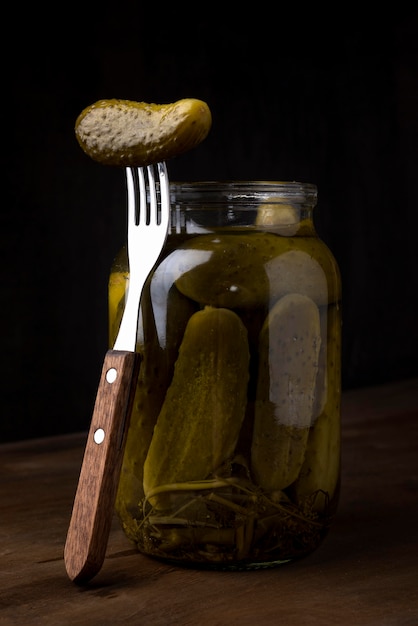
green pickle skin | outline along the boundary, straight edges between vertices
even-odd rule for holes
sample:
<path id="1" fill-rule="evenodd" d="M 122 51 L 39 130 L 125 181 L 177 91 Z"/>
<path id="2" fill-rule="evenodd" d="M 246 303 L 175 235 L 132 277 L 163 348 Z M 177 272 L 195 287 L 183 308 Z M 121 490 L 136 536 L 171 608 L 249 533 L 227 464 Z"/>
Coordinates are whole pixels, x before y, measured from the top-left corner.
<path id="1" fill-rule="evenodd" d="M 283 490 L 297 479 L 304 460 L 310 427 L 313 420 L 316 381 L 321 340 L 319 311 L 317 306 L 308 296 L 299 294 L 288 294 L 280 298 L 267 317 L 260 334 L 258 382 L 251 455 L 251 467 L 258 485 L 266 491 L 274 492 Z"/>
<path id="2" fill-rule="evenodd" d="M 164 510 L 170 508 L 172 494 L 177 495 L 176 488 L 170 490 L 170 484 L 203 481 L 215 475 L 215 471 L 221 471 L 222 465 L 232 458 L 245 414 L 246 400 L 246 385 L 249 375 L 249 354 L 246 329 L 239 317 L 230 309 L 206 307 L 190 317 L 180 348 L 172 380 L 156 423 L 144 467 L 144 486 L 145 496 L 155 508 Z M 168 485 L 167 489 L 155 495 L 151 495 L 154 490 Z"/>
<path id="3" fill-rule="evenodd" d="M 142 357 L 115 508 L 125 532 L 142 553 L 165 561 L 219 569 L 251 569 L 267 567 L 302 557 L 316 549 L 327 533 L 338 501 L 340 462 L 340 404 L 341 292 L 339 270 L 332 254 L 307 225 L 286 237 L 266 227 L 216 229 L 200 234 L 170 236 L 163 256 L 147 283 L 141 305 L 137 347 Z M 110 322 L 112 342 L 125 304 L 123 297 L 118 308 L 113 305 Z M 114 268 L 112 284 L 120 285 L 119 274 L 127 271 L 123 266 Z"/>

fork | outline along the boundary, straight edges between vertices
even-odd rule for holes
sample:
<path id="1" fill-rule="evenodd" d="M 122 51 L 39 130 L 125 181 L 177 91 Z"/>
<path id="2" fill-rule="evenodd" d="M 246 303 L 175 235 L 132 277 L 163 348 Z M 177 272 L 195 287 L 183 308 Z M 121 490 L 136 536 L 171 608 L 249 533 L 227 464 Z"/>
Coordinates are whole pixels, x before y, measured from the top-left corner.
<path id="1" fill-rule="evenodd" d="M 147 278 L 158 260 L 167 237 L 170 209 L 169 181 L 166 164 L 162 162 L 145 168 L 126 168 L 128 208 L 128 239 L 129 283 L 125 309 L 113 349 L 109 349 L 105 356 L 86 444 L 64 550 L 64 561 L 69 578 L 76 583 L 85 583 L 97 574 L 104 561 L 111 525 L 137 375 L 139 370 L 141 357 L 136 351 L 136 341 L 141 295 Z M 156 168 L 159 179 L 159 201 L 155 176 Z"/>

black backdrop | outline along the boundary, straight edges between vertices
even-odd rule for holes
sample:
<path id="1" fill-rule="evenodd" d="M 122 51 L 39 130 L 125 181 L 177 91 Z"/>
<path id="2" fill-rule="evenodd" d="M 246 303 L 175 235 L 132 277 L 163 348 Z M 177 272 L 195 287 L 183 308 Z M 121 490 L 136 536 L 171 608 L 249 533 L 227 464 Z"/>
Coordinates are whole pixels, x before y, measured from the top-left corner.
<path id="1" fill-rule="evenodd" d="M 20 12 L 17 3 L 9 27 L 16 54 L 8 49 L 3 80 L 3 151 L 6 194 L 1 213 L 1 326 L 2 332 L 0 440 L 5 441 L 87 429 L 107 340 L 107 282 L 110 265 L 125 236 L 125 184 L 123 171 L 98 165 L 84 155 L 75 140 L 74 121 L 83 108 L 101 98 L 119 98 L 162 103 L 192 96 L 207 101 L 214 117 L 210 135 L 196 150 L 169 162 L 170 180 L 223 179 L 299 180 L 318 184 L 320 200 L 314 216 L 320 235 L 332 249 L 340 265 L 343 282 L 343 387 L 347 388 L 378 384 L 418 374 L 417 299 L 418 279 L 416 179 L 418 160 L 418 22 L 416 10 L 401 16 L 379 9 L 379 16 L 333 14 L 277 7 L 274 15 L 264 11 L 223 16 L 222 6 L 194 7 L 194 12 L 154 3 L 152 8 L 140 2 L 108 3 L 102 1 L 75 8 L 65 5 L 40 13 L 40 6 Z"/>

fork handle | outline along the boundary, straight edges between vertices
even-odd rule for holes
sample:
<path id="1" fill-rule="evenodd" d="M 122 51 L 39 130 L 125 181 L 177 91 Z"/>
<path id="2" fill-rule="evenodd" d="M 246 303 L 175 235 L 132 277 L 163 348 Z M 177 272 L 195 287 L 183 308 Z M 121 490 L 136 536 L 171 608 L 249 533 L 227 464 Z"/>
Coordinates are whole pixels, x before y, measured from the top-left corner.
<path id="1" fill-rule="evenodd" d="M 139 366 L 139 354 L 132 352 L 109 350 L 105 356 L 83 459 L 64 551 L 64 561 L 68 576 L 74 582 L 83 583 L 92 578 L 100 569 L 104 561 L 114 510 L 116 496 L 135 386 L 134 382 Z"/>

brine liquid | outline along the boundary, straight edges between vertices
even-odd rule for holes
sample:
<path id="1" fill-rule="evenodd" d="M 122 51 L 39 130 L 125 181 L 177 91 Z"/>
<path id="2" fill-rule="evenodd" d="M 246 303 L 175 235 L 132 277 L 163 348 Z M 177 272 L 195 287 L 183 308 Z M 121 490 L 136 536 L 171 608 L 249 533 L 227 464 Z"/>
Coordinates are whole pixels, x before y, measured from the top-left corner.
<path id="1" fill-rule="evenodd" d="M 165 255 L 143 291 L 137 348 L 143 358 L 139 375 L 116 505 L 116 510 L 127 535 L 143 553 L 166 560 L 203 567 L 250 569 L 270 566 L 305 556 L 316 549 L 326 534 L 337 506 L 340 470 L 340 375 L 341 315 L 334 263 L 315 238 L 284 237 L 221 232 L 178 242 L 173 237 Z M 183 382 L 198 409 L 190 416 L 187 396 L 172 425 L 181 434 L 181 414 L 187 415 L 193 440 L 174 452 L 161 440 L 159 451 L 166 466 L 165 482 L 146 494 L 144 490 L 144 467 L 157 422 L 170 387 L 187 325 L 194 314 L 208 306 L 227 308 L 240 318 L 246 329 L 250 359 L 246 386 L 247 402 L 233 452 L 204 475 L 193 472 L 203 457 L 209 459 L 222 449 L 225 417 L 221 409 L 211 416 L 199 404 L 199 385 L 212 385 L 216 394 L 216 341 L 213 342 L 214 366 L 204 381 L 189 378 Z M 275 341 L 280 333 L 286 339 L 286 323 L 296 336 L 298 327 L 293 314 L 293 301 L 285 302 L 290 294 L 298 304 L 303 296 L 311 303 L 314 342 L 307 348 L 299 336 L 292 337 L 298 352 L 292 353 L 292 342 Z M 110 342 L 112 346 L 120 322 L 129 274 L 120 262 L 109 279 Z M 209 437 L 200 438 L 199 419 L 214 425 Z M 288 360 L 299 359 L 300 366 L 281 364 L 282 353 Z M 271 378 L 266 385 L 260 384 L 260 374 L 266 370 Z M 315 361 L 310 369 L 300 355 L 304 352 Z M 212 353 L 208 336 L 206 354 Z M 286 394 L 282 378 L 288 376 Z M 272 432 L 264 432 L 270 419 Z M 276 372 L 282 377 L 278 382 L 273 379 Z M 263 440 L 267 451 L 263 457 Z"/>

